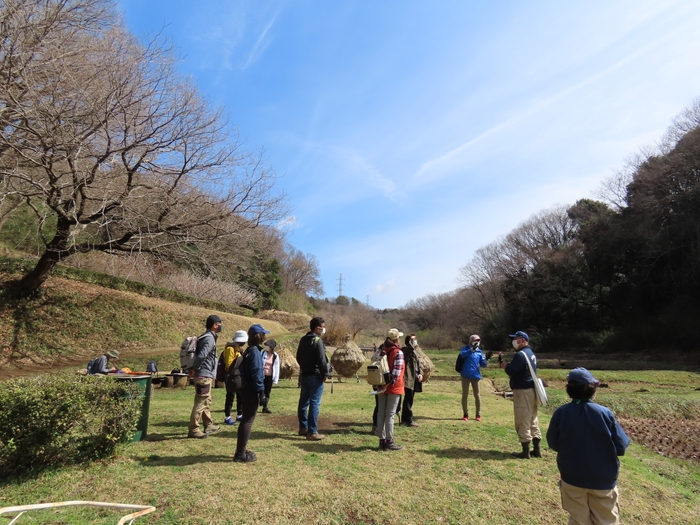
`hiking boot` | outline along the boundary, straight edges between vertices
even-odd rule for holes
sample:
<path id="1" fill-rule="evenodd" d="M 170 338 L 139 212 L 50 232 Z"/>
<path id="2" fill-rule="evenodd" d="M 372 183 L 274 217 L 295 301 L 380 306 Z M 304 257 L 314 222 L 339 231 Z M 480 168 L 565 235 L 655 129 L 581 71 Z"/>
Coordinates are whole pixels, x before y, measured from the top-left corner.
<path id="1" fill-rule="evenodd" d="M 236 422 L 230 416 L 225 418 L 224 423 L 227 425 L 235 425 Z"/>
<path id="2" fill-rule="evenodd" d="M 522 452 L 518 453 L 513 452 L 512 455 L 517 458 L 524 459 L 530 459 L 531 455 L 530 454 L 529 448 L 530 442 L 525 442 L 521 443 L 522 448 Z"/>
<path id="3" fill-rule="evenodd" d="M 273 413 L 266 407 L 262 409 L 262 413 L 269 414 Z"/>
<path id="4" fill-rule="evenodd" d="M 242 454 L 238 454 L 234 455 L 233 460 L 234 462 L 238 462 L 247 463 L 254 462 L 258 459 L 255 453 L 251 451 L 246 451 Z"/>
<path id="5" fill-rule="evenodd" d="M 480 422 L 482 420 L 481 416 L 476 416 L 475 420 Z"/>
<path id="6" fill-rule="evenodd" d="M 220 429 L 221 428 L 217 425 L 214 425 L 213 423 L 211 424 L 206 426 L 205 431 L 206 434 L 211 434 L 219 431 Z"/>
<path id="7" fill-rule="evenodd" d="M 310 434 L 307 433 L 306 438 L 307 440 L 314 441 L 319 441 L 327 437 L 323 434 L 316 433 Z"/>
<path id="8" fill-rule="evenodd" d="M 386 443 L 386 444 L 383 450 L 390 451 L 395 451 L 400 450 L 403 448 L 402 446 L 397 444 L 392 440 L 392 441 Z"/>
<path id="9" fill-rule="evenodd" d="M 380 451 L 386 450 L 386 446 L 387 444 L 386 440 L 380 439 L 379 443 L 379 447 L 378 447 Z"/>
<path id="10" fill-rule="evenodd" d="M 307 436 L 308 432 L 308 430 L 304 428 L 305 429 L 299 429 L 298 434 L 300 436 Z"/>
<path id="11" fill-rule="evenodd" d="M 541 439 L 539 438 L 533 438 L 533 449 L 531 453 L 531 457 L 540 458 L 542 457 L 541 452 L 540 445 Z"/>
<path id="12" fill-rule="evenodd" d="M 188 434 L 188 438 L 203 439 L 205 438 L 209 435 L 205 433 L 200 431 L 201 430 L 198 430 L 194 431 L 189 431 Z"/>

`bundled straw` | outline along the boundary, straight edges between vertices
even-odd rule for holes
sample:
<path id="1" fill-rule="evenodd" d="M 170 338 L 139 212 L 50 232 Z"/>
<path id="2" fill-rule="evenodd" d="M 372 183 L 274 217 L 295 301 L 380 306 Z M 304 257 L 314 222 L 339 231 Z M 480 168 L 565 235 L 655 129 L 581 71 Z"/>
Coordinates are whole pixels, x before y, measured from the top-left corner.
<path id="1" fill-rule="evenodd" d="M 278 353 L 280 361 L 280 379 L 291 379 L 294 375 L 299 373 L 300 368 L 293 353 L 283 344 L 278 344 L 275 350 Z"/>
<path id="2" fill-rule="evenodd" d="M 435 371 L 435 367 L 429 357 L 420 349 L 420 345 L 415 348 L 416 357 L 417 356 L 421 372 L 423 376 L 423 382 L 427 382 L 433 371 Z"/>
<path id="3" fill-rule="evenodd" d="M 350 336 L 346 336 L 346 342 L 334 351 L 330 359 L 331 363 L 338 375 L 348 378 L 355 376 L 357 372 L 365 363 L 365 357 L 362 351 L 356 343 L 352 341 Z"/>

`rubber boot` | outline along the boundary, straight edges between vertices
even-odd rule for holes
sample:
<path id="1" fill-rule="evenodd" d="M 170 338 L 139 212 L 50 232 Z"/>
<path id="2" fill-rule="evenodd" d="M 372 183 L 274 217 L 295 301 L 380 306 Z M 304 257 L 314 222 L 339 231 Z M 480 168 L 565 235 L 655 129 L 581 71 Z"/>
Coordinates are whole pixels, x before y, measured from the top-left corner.
<path id="1" fill-rule="evenodd" d="M 531 457 L 540 458 L 542 457 L 540 447 L 541 438 L 533 438 L 532 445 L 533 443 L 533 449 L 531 453 Z"/>
<path id="2" fill-rule="evenodd" d="M 524 442 L 522 443 L 521 444 L 522 448 L 522 452 L 518 453 L 513 452 L 512 455 L 517 458 L 524 459 L 530 459 L 530 453 L 529 448 L 530 442 Z"/>

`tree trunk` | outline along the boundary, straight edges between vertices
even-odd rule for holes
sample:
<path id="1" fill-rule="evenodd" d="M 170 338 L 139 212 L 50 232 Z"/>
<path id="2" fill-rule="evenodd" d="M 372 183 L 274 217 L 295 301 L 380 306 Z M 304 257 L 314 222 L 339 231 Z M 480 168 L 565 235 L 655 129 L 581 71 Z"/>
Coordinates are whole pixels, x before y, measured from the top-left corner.
<path id="1" fill-rule="evenodd" d="M 59 259 L 59 252 L 47 250 L 41 257 L 33 270 L 20 280 L 19 285 L 20 291 L 28 295 L 34 292 L 40 288 L 48 278 Z"/>

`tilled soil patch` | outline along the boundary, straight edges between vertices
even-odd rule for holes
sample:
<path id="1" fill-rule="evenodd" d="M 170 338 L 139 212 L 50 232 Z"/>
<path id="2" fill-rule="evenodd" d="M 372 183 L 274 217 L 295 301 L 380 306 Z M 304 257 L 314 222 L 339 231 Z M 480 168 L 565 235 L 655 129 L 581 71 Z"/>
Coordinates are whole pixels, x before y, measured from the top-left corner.
<path id="1" fill-rule="evenodd" d="M 700 421 L 696 420 L 669 419 L 665 420 L 660 420 L 640 418 L 621 418 L 620 422 L 628 436 L 636 442 L 664 456 L 684 459 L 700 463 Z"/>

